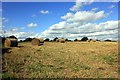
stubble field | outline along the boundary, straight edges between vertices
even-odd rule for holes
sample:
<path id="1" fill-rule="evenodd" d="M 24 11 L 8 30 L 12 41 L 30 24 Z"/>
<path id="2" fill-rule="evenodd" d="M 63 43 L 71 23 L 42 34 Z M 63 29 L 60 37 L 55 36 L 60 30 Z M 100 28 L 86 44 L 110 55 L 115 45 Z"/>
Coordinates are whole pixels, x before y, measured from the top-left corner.
<path id="1" fill-rule="evenodd" d="M 16 78 L 21 78 L 19 77 L 28 78 L 117 78 L 118 76 L 119 71 L 118 70 L 118 43 L 116 42 L 68 42 L 64 43 L 50 42 L 45 42 L 45 44 L 41 46 L 34 46 L 29 42 L 21 42 L 18 47 L 8 48 L 10 49 L 5 49 L 3 55 L 3 78 L 7 77 Z"/>

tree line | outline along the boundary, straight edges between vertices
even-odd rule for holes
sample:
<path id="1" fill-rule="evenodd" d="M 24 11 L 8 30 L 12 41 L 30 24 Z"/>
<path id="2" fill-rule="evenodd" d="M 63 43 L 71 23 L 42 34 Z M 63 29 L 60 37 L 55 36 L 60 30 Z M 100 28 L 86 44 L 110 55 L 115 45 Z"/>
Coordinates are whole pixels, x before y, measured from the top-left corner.
<path id="1" fill-rule="evenodd" d="M 84 37 L 82 38 L 80 39 L 82 40 L 77 39 L 77 38 L 73 40 L 70 40 L 66 38 L 65 41 L 69 41 L 70 42 L 75 41 L 73 42 L 78 41 L 85 41 L 89 40 L 88 37 Z M 7 38 L 13 38 L 17 39 L 17 36 L 16 38 L 13 34 L 12 36 L 5 37 L 1 37 L 0 35 L 1 41 L 3 44 L 5 40 Z M 20 42 L 28 42 L 33 40 L 35 38 L 31 38 L 29 37 L 23 40 L 18 41 Z M 53 42 L 57 40 L 58 39 L 60 38 L 56 37 L 54 39 L 50 40 L 49 38 L 45 38 L 44 41 L 49 42 Z M 113 40 L 107 39 L 103 41 L 108 41 L 109 42 Z M 101 41 L 97 39 L 96 39 L 96 41 Z M 92 40 L 91 38 L 90 40 Z"/>

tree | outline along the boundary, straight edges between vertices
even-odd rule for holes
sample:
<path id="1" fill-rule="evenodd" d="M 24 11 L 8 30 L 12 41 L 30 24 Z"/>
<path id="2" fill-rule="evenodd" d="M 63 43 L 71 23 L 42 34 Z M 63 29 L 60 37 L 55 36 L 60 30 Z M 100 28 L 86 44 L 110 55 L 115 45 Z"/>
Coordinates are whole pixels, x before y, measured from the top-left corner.
<path id="1" fill-rule="evenodd" d="M 78 41 L 78 39 L 73 40 L 76 41 Z"/>
<path id="2" fill-rule="evenodd" d="M 21 39 L 19 42 L 23 42 Z"/>
<path id="3" fill-rule="evenodd" d="M 96 41 L 101 41 L 97 39 L 96 39 Z"/>
<path id="4" fill-rule="evenodd" d="M 89 39 L 86 37 L 84 37 L 80 40 L 83 41 L 87 41 Z"/>
<path id="5" fill-rule="evenodd" d="M 65 39 L 65 41 L 68 41 L 68 39 Z"/>
<path id="6" fill-rule="evenodd" d="M 11 36 L 7 37 L 9 38 L 13 38 L 18 39 L 13 35 Z"/>
<path id="7" fill-rule="evenodd" d="M 26 38 L 24 41 L 24 42 L 31 41 L 32 41 L 32 38 Z"/>
<path id="8" fill-rule="evenodd" d="M 48 41 L 49 43 L 50 40 L 51 39 L 47 38 L 43 41 Z"/>
<path id="9" fill-rule="evenodd" d="M 110 42 L 112 41 L 108 39 L 107 39 L 108 40 L 104 40 Z"/>
<path id="10" fill-rule="evenodd" d="M 59 38 L 56 37 L 52 40 L 55 41 Z"/>
<path id="11" fill-rule="evenodd" d="M 73 41 L 69 40 L 67 41 L 71 42 Z"/>

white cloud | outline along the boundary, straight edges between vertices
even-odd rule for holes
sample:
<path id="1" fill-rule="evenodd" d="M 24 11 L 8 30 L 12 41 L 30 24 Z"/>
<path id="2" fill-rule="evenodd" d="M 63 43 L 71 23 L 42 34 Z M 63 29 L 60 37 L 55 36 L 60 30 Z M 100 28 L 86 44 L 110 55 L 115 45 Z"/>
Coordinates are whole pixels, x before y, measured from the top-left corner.
<path id="1" fill-rule="evenodd" d="M 22 40 L 28 38 L 29 37 L 34 38 L 35 34 L 34 32 L 28 32 L 20 31 L 24 28 L 26 27 L 16 27 L 8 30 L 4 29 L 5 30 L 0 29 L 0 36 L 2 36 L 6 37 L 14 35 L 15 36 L 19 39 L 17 40 Z"/>
<path id="2" fill-rule="evenodd" d="M 100 23 L 96 24 L 98 23 L 92 23 L 102 19 L 106 18 L 110 14 L 113 12 L 111 11 L 108 13 L 103 12 L 105 11 L 98 11 L 97 12 L 98 8 L 93 8 L 89 11 L 79 11 L 82 6 L 90 4 L 94 2 L 94 0 L 89 0 L 91 1 L 85 0 L 86 1 L 80 0 L 80 3 L 79 0 L 77 0 L 76 4 L 71 8 L 69 9 L 72 11 L 78 11 L 74 13 L 70 12 L 69 12 L 65 15 L 60 17 L 65 21 L 62 21 L 56 24 L 54 24 L 51 26 L 46 30 L 40 33 L 36 34 L 36 37 L 53 38 L 57 37 L 62 38 L 60 37 L 66 38 L 73 39 L 77 38 L 80 39 L 85 36 L 87 36 L 89 38 L 104 40 L 107 39 L 116 39 L 117 41 L 117 35 L 118 31 L 117 30 L 118 27 L 118 23 L 117 19 L 116 21 L 108 21 Z"/>
<path id="3" fill-rule="evenodd" d="M 107 8 L 111 9 L 115 7 L 115 6 L 116 5 L 112 5 Z"/>
<path id="4" fill-rule="evenodd" d="M 80 10 L 81 6 L 82 8 L 82 3 L 80 2 L 76 2 L 76 4 L 71 8 L 69 9 L 72 11 L 76 11 Z"/>
<path id="5" fill-rule="evenodd" d="M 93 11 L 77 11 L 79 12 L 74 13 L 76 14 L 68 13 L 60 18 L 69 22 L 78 22 L 82 23 L 95 21 L 105 18 L 105 16 L 106 16 L 104 11 L 95 12 Z"/>
<path id="6" fill-rule="evenodd" d="M 15 32 L 19 30 L 18 28 L 14 28 L 10 30 L 13 32 Z"/>
<path id="7" fill-rule="evenodd" d="M 60 37 L 71 39 L 76 39 L 74 38 L 80 39 L 85 36 L 87 36 L 89 38 L 98 39 L 102 40 L 109 39 L 117 40 L 118 36 L 117 38 L 118 30 L 118 22 L 117 20 L 113 21 L 113 20 L 100 23 L 92 23 L 101 19 L 107 18 L 105 17 L 112 13 L 112 11 L 108 12 L 110 13 L 106 13 L 103 11 L 98 11 L 97 12 L 98 8 L 93 8 L 89 11 L 79 11 L 80 10 L 82 6 L 91 4 L 94 0 L 90 0 L 91 1 L 87 2 L 88 0 L 80 0 L 80 3 L 79 0 L 77 0 L 76 4 L 71 8 L 69 9 L 72 11 L 76 11 L 78 12 L 72 13 L 73 12 L 69 12 L 65 15 L 60 18 L 64 20 L 56 24 L 54 24 L 51 26 L 46 30 L 40 33 L 35 34 L 30 32 L 16 32 L 14 29 L 13 32 L 9 31 L 6 31 L 5 35 L 10 35 L 12 34 L 18 37 L 19 38 L 24 38 L 29 36 L 30 37 L 40 37 L 53 39 L 53 38 L 57 37 L 62 38 Z M 30 27 L 35 27 L 38 25 L 35 23 L 31 23 L 26 26 Z M 49 11 L 47 10 L 41 10 L 40 13 L 43 14 L 49 14 Z M 81 2 L 82 1 L 84 2 Z"/>
<path id="8" fill-rule="evenodd" d="M 79 11 L 82 6 L 87 5 L 88 5 L 94 2 L 94 0 L 76 0 L 76 1 L 75 5 L 70 8 L 70 11 Z"/>
<path id="9" fill-rule="evenodd" d="M 53 25 L 47 30 L 46 30 L 43 32 L 39 34 L 37 34 L 37 37 L 43 37 L 48 38 L 46 37 L 50 38 L 61 37 L 72 39 L 78 38 L 79 39 L 80 39 L 85 36 L 87 36 L 89 38 L 95 38 L 104 40 L 107 39 L 111 38 L 114 39 L 118 40 L 117 39 L 118 28 L 117 30 L 118 26 L 118 21 L 108 21 L 101 23 L 97 24 L 93 23 L 88 23 L 80 25 L 82 24 L 70 23 L 63 21 L 65 22 L 61 22 L 57 24 Z M 61 26 L 63 27 L 60 27 Z"/>
<path id="10" fill-rule="evenodd" d="M 69 12 L 70 13 L 68 13 L 64 16 L 63 16 L 60 18 L 65 20 L 73 17 L 74 14 Z"/>
<path id="11" fill-rule="evenodd" d="M 31 28 L 33 27 L 37 27 L 37 24 L 35 23 L 29 23 L 27 26 Z"/>
<path id="12" fill-rule="evenodd" d="M 0 36 L 4 36 L 7 37 L 12 35 L 16 36 L 19 40 L 24 39 L 29 37 L 33 38 L 35 34 L 34 32 L 24 32 L 13 29 L 9 30 L 4 30 L 0 31 Z M 13 31 L 12 32 L 12 30 L 13 30 Z"/>
<path id="13" fill-rule="evenodd" d="M 91 11 L 97 11 L 99 9 L 97 8 L 92 8 Z"/>
<path id="14" fill-rule="evenodd" d="M 49 14 L 49 11 L 47 10 L 41 10 L 40 13 L 43 14 Z"/>

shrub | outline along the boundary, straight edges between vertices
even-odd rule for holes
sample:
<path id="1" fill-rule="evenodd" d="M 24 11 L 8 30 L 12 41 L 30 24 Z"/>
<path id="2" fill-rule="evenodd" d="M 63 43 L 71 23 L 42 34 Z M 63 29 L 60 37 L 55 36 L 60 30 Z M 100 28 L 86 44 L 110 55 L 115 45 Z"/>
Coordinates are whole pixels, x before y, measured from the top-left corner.
<path id="1" fill-rule="evenodd" d="M 50 41 L 49 38 L 47 38 L 43 41 L 48 41 L 49 42 Z"/>
<path id="2" fill-rule="evenodd" d="M 83 41 L 87 41 L 89 39 L 86 37 L 84 37 L 80 40 Z"/>
<path id="3" fill-rule="evenodd" d="M 52 40 L 55 41 L 58 39 L 58 38 L 57 37 Z"/>

